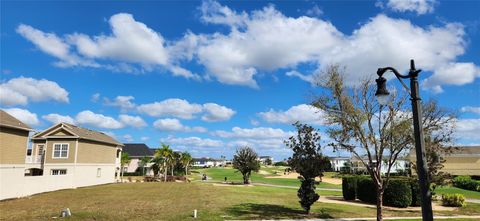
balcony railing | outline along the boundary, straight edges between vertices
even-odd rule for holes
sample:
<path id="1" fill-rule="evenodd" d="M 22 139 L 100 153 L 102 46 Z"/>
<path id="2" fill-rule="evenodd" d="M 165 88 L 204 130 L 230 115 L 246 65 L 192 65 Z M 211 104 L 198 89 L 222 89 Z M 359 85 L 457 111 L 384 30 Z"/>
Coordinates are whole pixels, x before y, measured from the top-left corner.
<path id="1" fill-rule="evenodd" d="M 33 164 L 38 163 L 42 163 L 43 156 L 39 156 L 37 155 L 35 156 L 26 156 L 25 163 L 29 163 Z"/>

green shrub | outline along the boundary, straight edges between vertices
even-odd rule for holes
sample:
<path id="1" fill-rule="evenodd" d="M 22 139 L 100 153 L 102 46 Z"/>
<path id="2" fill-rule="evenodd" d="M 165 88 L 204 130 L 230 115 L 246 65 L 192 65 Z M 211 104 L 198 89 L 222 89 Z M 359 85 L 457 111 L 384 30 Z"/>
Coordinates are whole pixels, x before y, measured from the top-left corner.
<path id="1" fill-rule="evenodd" d="M 383 197 L 384 205 L 389 206 L 404 208 L 409 207 L 412 203 L 412 190 L 410 181 L 407 179 L 391 179 L 388 184 L 387 188 L 385 190 Z"/>
<path id="2" fill-rule="evenodd" d="M 480 191 L 480 181 L 473 180 L 470 176 L 458 176 L 453 179 L 453 185 L 456 187 L 463 189 L 476 191 Z"/>
<path id="3" fill-rule="evenodd" d="M 288 166 L 287 162 L 283 161 L 278 161 L 280 162 L 276 162 L 275 161 L 274 166 Z"/>
<path id="4" fill-rule="evenodd" d="M 369 177 L 359 177 L 357 181 L 357 189 L 356 194 L 358 199 L 364 202 L 375 204 L 376 202 L 376 188 L 371 178 Z"/>
<path id="5" fill-rule="evenodd" d="M 355 200 L 356 198 L 356 191 L 357 181 L 358 177 L 353 176 L 349 176 L 347 177 L 343 177 L 342 180 L 342 188 L 343 198 L 346 200 Z"/>
<path id="6" fill-rule="evenodd" d="M 421 206 L 421 191 L 418 182 L 419 181 L 415 179 L 411 179 L 410 181 L 412 193 L 412 201 L 411 206 Z"/>
<path id="7" fill-rule="evenodd" d="M 442 194 L 442 205 L 445 206 L 458 207 L 462 207 L 466 205 L 465 201 L 465 197 L 461 194 Z"/>

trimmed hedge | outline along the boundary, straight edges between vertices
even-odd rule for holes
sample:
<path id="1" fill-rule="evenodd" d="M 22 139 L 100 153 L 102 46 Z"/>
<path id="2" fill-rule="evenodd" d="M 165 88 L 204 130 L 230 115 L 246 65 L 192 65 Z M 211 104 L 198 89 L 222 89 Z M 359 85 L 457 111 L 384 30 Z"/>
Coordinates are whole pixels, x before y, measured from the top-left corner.
<path id="1" fill-rule="evenodd" d="M 458 207 L 462 207 L 466 205 L 465 201 L 465 197 L 461 194 L 443 194 L 442 197 L 442 205 L 445 206 Z"/>
<path id="2" fill-rule="evenodd" d="M 391 179 L 386 189 L 385 189 L 383 197 L 384 205 L 389 206 L 404 208 L 409 207 L 412 203 L 412 189 L 410 181 L 406 179 Z"/>
<path id="3" fill-rule="evenodd" d="M 374 184 L 370 177 L 360 177 L 357 181 L 357 190 L 356 194 L 358 199 L 364 202 L 375 204 L 376 204 L 376 189 Z"/>
<path id="4" fill-rule="evenodd" d="M 343 177 L 342 180 L 342 188 L 343 198 L 346 200 L 354 200 L 356 199 L 356 195 L 357 181 L 358 177 L 352 176 L 348 177 Z"/>
<path id="5" fill-rule="evenodd" d="M 418 185 L 413 180 L 402 178 L 393 178 L 395 179 L 390 179 L 389 184 L 384 192 L 383 201 L 384 205 L 389 206 L 405 208 L 411 205 L 420 205 L 420 199 Z M 366 176 L 351 176 L 342 178 L 342 186 L 343 196 L 345 200 L 353 200 L 356 198 L 364 202 L 376 204 L 376 188 L 370 177 Z"/>
<path id="6" fill-rule="evenodd" d="M 412 201 L 411 206 L 421 206 L 421 191 L 417 180 L 413 179 L 410 180 L 412 195 Z"/>
<path id="7" fill-rule="evenodd" d="M 480 181 L 473 180 L 470 176 L 458 176 L 453 179 L 453 184 L 454 186 L 459 188 L 468 190 L 479 191 L 480 193 Z"/>

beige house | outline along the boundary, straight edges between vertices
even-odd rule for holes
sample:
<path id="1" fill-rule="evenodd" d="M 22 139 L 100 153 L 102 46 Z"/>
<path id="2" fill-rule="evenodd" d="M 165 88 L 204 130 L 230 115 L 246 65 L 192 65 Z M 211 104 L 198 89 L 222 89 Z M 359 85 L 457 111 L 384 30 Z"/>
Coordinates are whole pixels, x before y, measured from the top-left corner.
<path id="1" fill-rule="evenodd" d="M 22 192 L 18 188 L 18 184 L 21 183 L 24 177 L 25 165 L 25 156 L 27 152 L 29 133 L 34 130 L 27 125 L 0 109 L 0 200 L 8 198 L 16 197 Z"/>
<path id="2" fill-rule="evenodd" d="M 480 176 L 480 146 L 461 146 L 453 153 L 442 157 L 445 159 L 444 167 L 440 170 L 455 176 L 463 175 L 476 176 Z M 416 162 L 416 158 L 415 149 L 411 149 L 409 157 L 412 162 Z M 412 169 L 412 173 L 417 172 Z"/>
<path id="3" fill-rule="evenodd" d="M 0 199 L 20 197 L 43 192 L 109 183 L 115 182 L 119 176 L 120 166 L 120 158 L 123 145 L 106 134 L 65 123 L 60 123 L 53 126 L 32 136 L 32 148 L 29 155 L 27 155 L 27 147 L 29 127 L 2 111 L 1 112 L 1 132 L 0 151 L 1 155 L 0 194 Z"/>

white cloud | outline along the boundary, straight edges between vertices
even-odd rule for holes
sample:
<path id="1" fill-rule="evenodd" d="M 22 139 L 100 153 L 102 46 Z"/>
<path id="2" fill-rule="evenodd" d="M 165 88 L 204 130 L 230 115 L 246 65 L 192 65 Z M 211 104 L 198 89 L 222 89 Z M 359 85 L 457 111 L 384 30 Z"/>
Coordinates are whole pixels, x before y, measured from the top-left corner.
<path id="1" fill-rule="evenodd" d="M 68 93 L 65 89 L 61 87 L 55 82 L 43 79 L 39 80 L 33 78 L 17 77 L 19 78 L 14 78 L 4 83 L 0 84 L 0 104 L 8 106 L 19 105 L 26 105 L 29 101 L 36 102 L 48 101 L 51 100 L 59 102 L 67 103 L 69 102 Z"/>
<path id="2" fill-rule="evenodd" d="M 132 136 L 133 135 L 127 134 L 126 134 L 122 136 L 122 140 L 125 142 L 133 142 L 134 140 Z"/>
<path id="3" fill-rule="evenodd" d="M 239 26 L 243 26 L 245 21 L 248 17 L 248 14 L 244 12 L 238 13 L 228 7 L 222 5 L 215 1 L 208 0 L 202 2 L 200 9 L 202 13 L 201 17 L 202 21 L 207 23 L 218 24 L 222 24 L 236 27 Z"/>
<path id="4" fill-rule="evenodd" d="M 231 131 L 218 130 L 214 132 L 212 132 L 212 135 L 218 136 L 224 138 L 241 138 L 260 139 L 283 138 L 287 138 L 293 135 L 295 133 L 291 132 L 286 132 L 281 129 L 276 128 L 260 127 L 248 129 L 247 128 L 233 127 Z"/>
<path id="5" fill-rule="evenodd" d="M 166 119 L 159 119 L 154 122 L 153 125 L 156 129 L 163 131 L 167 131 L 172 132 L 176 131 L 181 132 L 207 132 L 207 129 L 203 127 L 191 127 L 183 125 L 178 119 L 168 118 L 164 118 Z"/>
<path id="6" fill-rule="evenodd" d="M 236 112 L 233 110 L 224 106 L 219 105 L 214 103 L 207 103 L 203 105 L 203 109 L 205 113 L 202 117 L 202 120 L 209 122 L 225 121 L 230 119 Z"/>
<path id="7" fill-rule="evenodd" d="M 135 99 L 134 98 L 133 96 L 117 96 L 115 99 L 111 100 L 105 97 L 104 100 L 104 104 L 108 106 L 118 107 L 123 111 L 127 111 L 127 110 L 135 108 L 136 104 L 131 101 Z"/>
<path id="8" fill-rule="evenodd" d="M 461 139 L 471 141 L 480 141 L 479 130 L 480 132 L 480 119 L 458 119 L 456 123 L 456 136 Z"/>
<path id="9" fill-rule="evenodd" d="M 291 124 L 297 122 L 311 124 L 321 125 L 324 123 L 323 118 L 324 116 L 319 112 L 320 110 L 310 105 L 304 104 L 293 106 L 285 111 L 281 111 L 283 110 L 278 111 L 271 109 L 267 112 L 261 112 L 257 114 L 265 121 L 271 123 L 278 123 Z"/>
<path id="10" fill-rule="evenodd" d="M 462 112 L 469 112 L 473 113 L 480 114 L 480 107 L 464 106 L 466 107 L 463 107 L 459 110 Z"/>
<path id="11" fill-rule="evenodd" d="M 64 40 L 53 33 L 46 33 L 36 29 L 28 25 L 22 24 L 17 27 L 16 32 L 18 33 L 30 41 L 42 51 L 57 58 L 62 61 L 56 64 L 62 66 L 66 66 L 77 65 L 82 62 L 77 56 L 73 55 L 70 51 L 70 45 L 65 42 Z"/>
<path id="12" fill-rule="evenodd" d="M 168 136 L 170 137 L 160 139 L 162 143 L 164 143 L 173 145 L 177 147 L 191 148 L 194 147 L 219 147 L 223 146 L 223 142 L 219 140 L 216 140 L 207 138 L 191 137 L 179 138 L 171 136 Z"/>
<path id="13" fill-rule="evenodd" d="M 4 109 L 4 111 L 26 124 L 30 126 L 36 126 L 40 124 L 40 122 L 38 119 L 36 114 L 29 111 L 25 109 L 15 108 L 7 108 L 9 109 Z"/>
<path id="14" fill-rule="evenodd" d="M 313 86 L 316 84 L 314 79 L 315 79 L 313 75 L 305 75 L 297 71 L 293 70 L 294 71 L 289 71 L 285 73 L 286 76 L 293 77 L 298 77 L 300 79 L 309 83 Z"/>
<path id="15" fill-rule="evenodd" d="M 109 20 L 109 23 L 112 31 L 112 35 L 102 35 L 91 37 L 84 34 L 73 34 L 68 36 L 69 42 L 76 46 L 78 52 L 84 56 L 91 58 L 110 59 L 128 62 L 146 64 L 156 64 L 165 65 L 168 61 L 168 53 L 164 45 L 165 41 L 161 35 L 148 27 L 143 23 L 136 21 L 131 14 L 123 13 L 113 15 Z"/>
<path id="16" fill-rule="evenodd" d="M 81 112 L 76 115 L 76 121 L 77 123 L 91 126 L 99 128 L 112 129 L 117 129 L 122 128 L 125 126 L 120 122 L 111 117 L 100 114 L 97 114 L 89 110 L 86 110 Z"/>
<path id="17" fill-rule="evenodd" d="M 99 101 L 101 95 L 99 94 L 101 93 L 96 93 L 92 95 L 91 98 L 91 102 L 95 103 Z"/>
<path id="18" fill-rule="evenodd" d="M 434 5 L 436 4 L 436 0 L 388 0 L 387 5 L 390 8 L 395 11 L 402 12 L 410 11 L 415 12 L 419 15 L 423 14 L 432 13 L 434 10 Z"/>
<path id="19" fill-rule="evenodd" d="M 149 140 L 150 138 L 146 136 L 143 136 L 139 139 L 144 142 Z"/>
<path id="20" fill-rule="evenodd" d="M 432 77 L 429 78 L 422 82 L 423 86 L 430 88 L 434 92 L 439 93 L 443 92 L 441 85 L 462 85 L 473 82 L 476 77 L 480 77 L 480 68 L 473 63 L 448 63 L 450 64 L 440 66 Z"/>
<path id="21" fill-rule="evenodd" d="M 323 11 L 317 6 L 319 5 L 314 5 L 314 6 L 306 11 L 306 14 L 310 16 L 317 17 L 321 16 L 322 14 L 323 16 Z"/>
<path id="22" fill-rule="evenodd" d="M 223 83 L 257 87 L 254 77 L 259 71 L 267 72 L 284 68 L 292 68 L 300 64 L 316 64 L 320 68 L 330 64 L 346 65 L 346 79 L 348 84 L 352 85 L 367 77 L 374 77 L 377 67 L 392 66 L 403 72 L 409 70 L 409 59 L 415 59 L 418 67 L 426 71 L 434 72 L 433 79 L 438 75 L 442 76 L 443 64 L 461 64 L 456 62 L 457 57 L 464 54 L 466 48 L 464 27 L 457 23 L 447 23 L 443 26 L 418 27 L 407 20 L 390 18 L 382 14 L 376 16 L 364 23 L 349 36 L 341 32 L 331 23 L 317 18 L 305 17 L 287 17 L 271 6 L 252 12 L 246 16 L 240 16 L 244 27 L 240 29 L 229 22 L 223 22 L 231 25 L 232 29 L 228 34 L 216 33 L 207 37 L 198 47 L 196 55 L 200 63 L 206 67 L 209 74 Z M 238 19 L 238 14 L 222 13 L 217 4 L 210 2 L 212 10 L 218 10 L 217 17 L 224 16 L 226 21 L 230 17 Z M 473 82 L 471 74 L 452 80 L 462 84 Z M 305 80 L 310 81 L 309 77 L 291 71 L 290 76 L 301 77 Z M 437 86 L 448 81 L 430 81 Z"/>
<path id="23" fill-rule="evenodd" d="M 52 123 L 53 124 L 62 123 L 62 122 L 71 124 L 75 124 L 75 120 L 71 117 L 67 115 L 62 115 L 54 113 L 50 113 L 52 114 L 44 115 L 43 114 L 42 118 Z"/>
<path id="24" fill-rule="evenodd" d="M 202 106 L 198 104 L 192 104 L 185 100 L 181 99 L 178 99 L 167 99 L 160 102 L 156 102 L 148 104 L 143 104 L 138 106 L 137 108 L 139 112 L 155 117 L 162 116 L 170 116 L 177 117 L 183 119 L 190 119 L 194 118 L 194 114 L 200 113 L 202 110 Z"/>
<path id="25" fill-rule="evenodd" d="M 135 127 L 140 128 L 138 127 L 143 127 L 147 126 L 147 124 L 141 117 L 137 116 L 132 116 L 124 114 L 120 114 L 122 115 L 119 115 L 119 121 L 125 125 L 128 126 Z"/>

